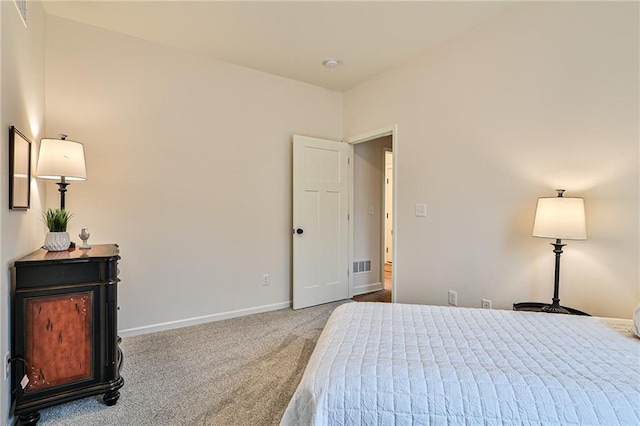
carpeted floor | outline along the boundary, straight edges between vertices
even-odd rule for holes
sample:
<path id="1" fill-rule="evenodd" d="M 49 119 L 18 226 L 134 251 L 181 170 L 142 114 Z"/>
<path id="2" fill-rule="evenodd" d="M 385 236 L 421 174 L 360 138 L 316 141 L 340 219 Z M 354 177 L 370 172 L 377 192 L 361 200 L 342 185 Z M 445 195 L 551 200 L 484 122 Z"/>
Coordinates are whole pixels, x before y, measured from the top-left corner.
<path id="1" fill-rule="evenodd" d="M 117 425 L 135 426 L 224 425 L 277 425 L 300 379 L 317 340 L 330 314 L 336 306 L 349 301 L 342 301 L 295 311 L 287 309 L 123 339 L 121 346 L 124 353 L 124 365 L 121 373 L 126 381 L 116 406 L 107 407 L 92 397 L 43 410 L 38 426 L 64 425 L 98 426 Z"/>

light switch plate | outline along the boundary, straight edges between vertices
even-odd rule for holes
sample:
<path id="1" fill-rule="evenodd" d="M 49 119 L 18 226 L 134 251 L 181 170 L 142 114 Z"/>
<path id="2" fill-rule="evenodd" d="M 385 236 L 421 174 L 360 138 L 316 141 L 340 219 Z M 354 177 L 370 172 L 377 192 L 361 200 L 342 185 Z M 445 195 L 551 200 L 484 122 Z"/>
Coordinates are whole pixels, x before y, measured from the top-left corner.
<path id="1" fill-rule="evenodd" d="M 418 217 L 426 217 L 426 204 L 416 204 L 415 207 L 415 216 Z"/>

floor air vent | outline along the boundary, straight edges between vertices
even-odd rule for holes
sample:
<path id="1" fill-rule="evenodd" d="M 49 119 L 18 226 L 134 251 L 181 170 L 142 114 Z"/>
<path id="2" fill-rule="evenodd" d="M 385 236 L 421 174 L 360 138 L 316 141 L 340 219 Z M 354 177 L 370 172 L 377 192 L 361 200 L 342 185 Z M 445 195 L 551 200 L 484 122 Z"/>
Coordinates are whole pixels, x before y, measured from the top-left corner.
<path id="1" fill-rule="evenodd" d="M 370 272 L 371 270 L 371 261 L 369 260 L 362 260 L 360 261 L 354 261 L 353 264 L 353 273 L 361 273 Z"/>

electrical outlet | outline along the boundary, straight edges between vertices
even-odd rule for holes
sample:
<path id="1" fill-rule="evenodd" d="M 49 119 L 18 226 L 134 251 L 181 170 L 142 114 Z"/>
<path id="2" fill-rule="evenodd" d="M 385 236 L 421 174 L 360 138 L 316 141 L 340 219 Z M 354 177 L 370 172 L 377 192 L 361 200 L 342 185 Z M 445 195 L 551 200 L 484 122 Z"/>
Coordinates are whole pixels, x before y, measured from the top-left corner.
<path id="1" fill-rule="evenodd" d="M 448 302 L 450 305 L 457 306 L 457 292 L 452 290 L 449 290 L 448 295 Z"/>
<path id="2" fill-rule="evenodd" d="M 492 308 L 492 304 L 491 300 L 486 299 L 482 299 L 482 308 L 485 309 L 490 309 Z"/>
<path id="3" fill-rule="evenodd" d="M 268 286 L 270 283 L 269 278 L 269 274 L 263 274 L 262 279 L 262 285 L 264 286 Z"/>
<path id="4" fill-rule="evenodd" d="M 9 378 L 10 372 L 10 365 L 9 361 L 10 357 L 10 352 L 6 352 L 4 358 L 4 368 L 5 380 Z"/>

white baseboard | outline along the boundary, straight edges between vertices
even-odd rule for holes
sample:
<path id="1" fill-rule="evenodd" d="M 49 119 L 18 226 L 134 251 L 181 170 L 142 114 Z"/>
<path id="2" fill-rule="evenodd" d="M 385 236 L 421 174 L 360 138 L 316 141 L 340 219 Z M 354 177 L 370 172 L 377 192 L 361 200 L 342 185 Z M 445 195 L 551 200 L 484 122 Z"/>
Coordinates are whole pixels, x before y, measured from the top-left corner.
<path id="1" fill-rule="evenodd" d="M 291 300 L 274 304 L 220 313 L 203 316 L 180 320 L 121 330 L 117 333 L 121 337 L 128 337 L 168 330 L 217 321 L 227 319 L 254 314 L 288 308 L 292 306 Z"/>
<path id="2" fill-rule="evenodd" d="M 376 282 L 378 283 L 373 283 L 365 285 L 359 286 L 354 287 L 353 292 L 353 296 L 355 296 L 372 292 L 381 290 L 384 288 L 382 283 L 380 282 Z"/>

